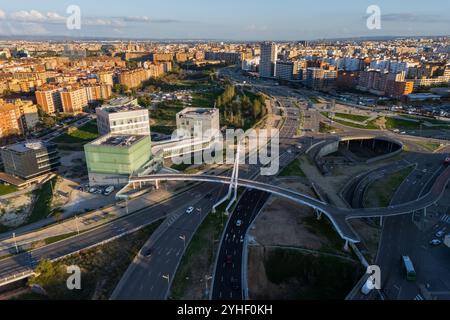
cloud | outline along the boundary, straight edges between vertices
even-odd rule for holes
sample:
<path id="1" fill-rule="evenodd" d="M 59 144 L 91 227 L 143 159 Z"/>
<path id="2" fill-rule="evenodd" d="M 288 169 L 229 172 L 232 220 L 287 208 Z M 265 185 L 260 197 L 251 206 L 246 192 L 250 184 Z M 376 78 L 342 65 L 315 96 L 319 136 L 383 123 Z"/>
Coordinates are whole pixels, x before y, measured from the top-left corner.
<path id="1" fill-rule="evenodd" d="M 403 13 L 393 13 L 389 14 L 381 14 L 382 21 L 393 22 L 405 22 L 426 23 L 433 23 L 450 22 L 450 19 L 437 14 L 423 14 Z"/>
<path id="2" fill-rule="evenodd" d="M 267 31 L 268 29 L 268 27 L 266 26 L 260 26 L 253 24 L 250 25 L 245 28 L 248 31 L 252 32 L 256 32 Z"/>
<path id="3" fill-rule="evenodd" d="M 45 35 L 49 34 L 48 30 L 42 25 L 38 23 L 22 22 L 23 23 L 0 22 L 0 34 L 5 35 Z"/>
<path id="4" fill-rule="evenodd" d="M 6 17 L 6 13 L 2 10 L 0 10 L 0 19 L 4 19 Z"/>
<path id="5" fill-rule="evenodd" d="M 31 10 L 29 11 L 23 10 L 19 11 L 13 12 L 9 15 L 8 20 L 17 22 L 21 22 L 44 23 L 65 23 L 65 18 L 57 13 L 53 12 L 42 13 L 36 10 Z"/>

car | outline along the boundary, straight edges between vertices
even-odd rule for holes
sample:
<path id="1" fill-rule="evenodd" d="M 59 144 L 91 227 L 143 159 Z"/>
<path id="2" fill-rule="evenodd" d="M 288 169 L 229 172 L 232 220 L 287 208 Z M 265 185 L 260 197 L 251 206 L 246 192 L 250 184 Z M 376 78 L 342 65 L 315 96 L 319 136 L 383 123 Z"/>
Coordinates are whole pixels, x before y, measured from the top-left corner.
<path id="1" fill-rule="evenodd" d="M 147 258 L 151 257 L 153 253 L 153 251 L 150 247 L 149 249 L 147 249 L 143 252 L 143 256 Z"/>
<path id="2" fill-rule="evenodd" d="M 236 225 L 236 227 L 241 227 L 242 225 L 242 220 L 237 220 Z"/>
<path id="3" fill-rule="evenodd" d="M 210 193 L 209 193 L 205 196 L 206 199 L 210 199 L 214 196 Z"/>
<path id="4" fill-rule="evenodd" d="M 108 196 L 115 191 L 115 187 L 114 186 L 110 186 L 106 188 L 103 193 L 104 196 Z"/>
<path id="5" fill-rule="evenodd" d="M 430 244 L 430 245 L 434 246 L 438 246 L 442 244 L 442 241 L 438 239 L 435 239 L 431 241 Z"/>
<path id="6" fill-rule="evenodd" d="M 240 242 L 243 243 L 244 242 L 244 238 L 242 235 L 240 238 Z"/>
<path id="7" fill-rule="evenodd" d="M 193 213 L 194 209 L 194 207 L 189 207 L 188 209 L 187 207 L 186 214 L 190 214 Z"/>
<path id="8" fill-rule="evenodd" d="M 226 258 L 226 263 L 227 265 L 231 265 L 233 263 L 233 259 L 231 255 L 227 255 Z"/>
<path id="9" fill-rule="evenodd" d="M 239 290 L 240 287 L 238 279 L 237 279 L 233 277 L 231 279 L 231 285 L 232 289 L 236 291 Z"/>
<path id="10" fill-rule="evenodd" d="M 444 237 L 445 233 L 444 231 L 440 231 L 438 232 L 437 232 L 435 236 L 437 237 L 435 238 L 440 238 Z"/>

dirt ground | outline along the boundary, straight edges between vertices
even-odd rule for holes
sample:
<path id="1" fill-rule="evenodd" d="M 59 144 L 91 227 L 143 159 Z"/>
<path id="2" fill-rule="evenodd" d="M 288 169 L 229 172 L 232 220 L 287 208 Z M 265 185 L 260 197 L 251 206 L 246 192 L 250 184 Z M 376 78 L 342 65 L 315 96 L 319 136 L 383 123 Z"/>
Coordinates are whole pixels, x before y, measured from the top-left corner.
<path id="1" fill-rule="evenodd" d="M 259 246 L 275 246 L 273 245 L 299 247 L 315 250 L 319 250 L 326 242 L 326 239 L 310 233 L 302 223 L 302 219 L 311 216 L 314 211 L 306 207 L 302 207 L 289 201 L 272 197 L 267 204 L 261 214 L 254 223 L 254 227 L 249 234 Z"/>
<path id="2" fill-rule="evenodd" d="M 30 214 L 30 210 L 33 202 L 33 198 L 32 193 L 28 193 L 23 195 L 18 196 L 11 199 L 0 201 L 0 224 L 9 227 L 16 227 L 22 225 L 26 221 Z"/>

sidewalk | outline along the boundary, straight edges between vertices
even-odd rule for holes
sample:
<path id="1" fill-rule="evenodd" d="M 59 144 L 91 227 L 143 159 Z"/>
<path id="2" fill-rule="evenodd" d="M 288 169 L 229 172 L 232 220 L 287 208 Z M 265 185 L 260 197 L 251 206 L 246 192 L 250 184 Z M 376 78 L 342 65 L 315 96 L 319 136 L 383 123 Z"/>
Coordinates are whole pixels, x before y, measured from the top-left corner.
<path id="1" fill-rule="evenodd" d="M 112 206 L 65 220 L 53 225 L 49 225 L 48 219 L 26 227 L 31 231 L 18 235 L 14 240 L 12 232 L 0 235 L 0 257 L 15 252 L 16 242 L 18 248 L 22 250 L 30 249 L 32 245 L 49 238 L 85 231 L 99 226 L 144 209 L 151 207 L 176 196 L 192 188 L 191 186 L 179 188 L 180 182 L 168 182 L 169 188 L 162 188 L 128 201 L 128 209 L 125 205 L 125 201 Z M 210 169 L 221 174 L 228 170 L 217 167 Z M 39 229 L 41 224 L 44 224 L 42 229 Z"/>
<path id="2" fill-rule="evenodd" d="M 128 214 L 125 204 L 117 204 L 113 206 L 64 221 L 55 225 L 18 236 L 15 239 L 18 247 L 23 250 L 31 248 L 32 244 L 49 238 L 67 234 L 85 231 L 140 210 L 151 206 L 168 199 L 173 196 L 173 192 L 168 192 L 164 190 L 158 190 L 128 202 Z M 0 241 L 0 256 L 14 252 L 15 248 L 15 243 L 11 232 L 11 237 Z"/>

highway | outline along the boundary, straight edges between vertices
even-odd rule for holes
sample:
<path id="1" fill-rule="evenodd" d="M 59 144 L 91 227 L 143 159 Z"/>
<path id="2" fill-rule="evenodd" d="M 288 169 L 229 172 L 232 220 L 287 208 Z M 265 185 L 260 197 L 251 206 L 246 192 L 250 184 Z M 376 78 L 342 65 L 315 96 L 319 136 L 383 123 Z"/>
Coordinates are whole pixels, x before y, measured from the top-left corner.
<path id="1" fill-rule="evenodd" d="M 154 253 L 151 258 L 146 259 L 141 255 L 137 256 L 124 275 L 115 290 L 111 298 L 115 300 L 126 300 L 130 299 L 143 300 L 162 300 L 168 297 L 171 285 L 184 253 L 187 246 L 198 228 L 211 210 L 213 204 L 223 197 L 226 190 L 214 188 L 214 199 L 202 199 L 197 205 L 203 212 L 194 218 L 186 215 L 182 215 L 174 221 L 172 226 L 163 232 L 161 236 L 155 239 L 150 239 L 142 250 L 152 249 Z M 292 139 L 296 133 L 298 127 L 299 109 L 290 105 L 286 110 L 287 116 L 280 132 L 280 156 L 279 160 L 281 168 L 291 162 L 298 155 L 293 151 L 299 151 L 292 147 Z M 241 166 L 240 176 L 252 179 L 259 174 L 260 165 Z M 185 175 L 181 175 L 179 181 L 188 181 Z M 129 179 L 133 182 L 147 177 Z M 223 177 L 225 182 L 230 182 L 230 177 Z M 181 235 L 185 241 L 180 240 Z M 264 193 L 267 199 L 269 195 Z M 244 197 L 248 196 L 246 191 Z M 291 148 L 290 152 L 286 151 Z M 263 205 L 265 201 L 260 204 Z"/>
<path id="2" fill-rule="evenodd" d="M 243 300 L 245 297 L 244 290 L 247 290 L 244 285 L 243 280 L 246 283 L 243 261 L 245 239 L 249 229 L 271 194 L 262 190 L 254 189 L 249 189 L 244 194 L 238 203 L 226 227 L 216 259 L 211 296 L 212 300 Z M 304 139 L 296 140 L 294 137 L 299 126 L 299 116 L 300 110 L 294 105 L 292 100 L 283 98 L 278 96 L 277 99 L 282 102 L 286 115 L 285 125 L 281 131 L 280 135 L 282 142 L 280 148 L 280 167 L 285 167 L 295 159 L 300 154 L 295 154 L 292 149 L 296 142 L 301 142 L 302 149 L 300 153 L 306 152 L 306 145 L 310 140 Z M 271 182 L 273 177 L 266 177 L 260 176 L 257 180 Z"/>
<path id="3" fill-rule="evenodd" d="M 412 220 L 410 216 L 400 216 L 385 219 L 377 262 L 382 271 L 382 291 L 386 299 L 403 300 L 412 300 L 421 293 L 418 284 L 423 284 L 427 283 L 427 278 L 433 278 L 439 275 L 439 271 L 436 275 L 422 273 L 420 262 L 425 270 L 427 263 L 424 258 L 428 253 L 429 248 L 428 241 L 431 239 L 423 240 L 423 230 L 419 230 Z M 441 165 L 442 155 L 427 157 L 423 157 L 422 160 L 418 159 L 418 167 L 401 186 L 392 201 L 392 205 L 403 202 L 417 199 L 430 189 L 429 184 L 436 178 L 434 177 L 445 169 Z M 407 281 L 401 267 L 400 260 L 400 255 L 409 255 L 415 263 L 418 273 L 418 280 L 415 284 Z M 433 268 L 437 270 L 443 267 L 436 264 Z M 444 273 L 444 277 L 449 275 Z M 423 249 L 424 243 L 426 249 Z"/>
<path id="4" fill-rule="evenodd" d="M 165 218 L 171 213 L 176 213 L 185 210 L 187 206 L 194 205 L 198 200 L 198 194 L 206 194 L 212 187 L 206 183 L 202 185 L 195 187 L 189 191 L 162 203 L 146 209 L 136 212 L 131 215 L 104 225 L 100 227 L 62 241 L 25 253 L 0 260 L 0 284 L 2 284 L 2 280 L 16 274 L 23 272 L 29 271 L 35 267 L 37 262 L 42 259 L 47 259 L 54 260 L 86 248 L 97 245 L 121 235 L 123 236 L 152 223 Z"/>
<path id="5" fill-rule="evenodd" d="M 174 218 L 164 222 L 167 226 L 161 226 L 163 230 L 159 237 L 151 237 L 143 247 L 140 254 L 136 256 L 133 262 L 122 277 L 119 283 L 116 287 L 110 299 L 113 300 L 165 300 L 169 292 L 169 289 L 175 277 L 175 273 L 187 247 L 195 234 L 198 228 L 211 211 L 213 205 L 217 202 L 219 198 L 224 196 L 226 192 L 226 188 L 204 184 L 202 190 L 195 193 L 196 202 L 194 204 L 194 213 L 186 214 L 187 205 L 174 212 Z M 151 256 L 146 258 L 147 249 L 152 251 Z M 204 195 L 209 191 L 209 196 Z"/>

